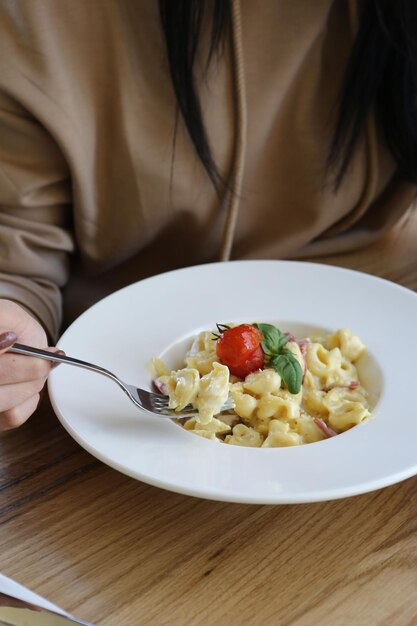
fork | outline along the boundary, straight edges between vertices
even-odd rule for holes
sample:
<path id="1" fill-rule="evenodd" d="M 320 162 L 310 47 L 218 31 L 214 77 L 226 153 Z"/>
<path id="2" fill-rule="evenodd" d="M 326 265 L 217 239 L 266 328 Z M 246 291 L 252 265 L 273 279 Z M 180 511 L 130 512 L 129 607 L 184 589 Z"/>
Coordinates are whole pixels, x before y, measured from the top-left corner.
<path id="1" fill-rule="evenodd" d="M 113 373 L 102 367 L 88 362 L 64 355 L 53 353 L 18 343 L 14 343 L 9 349 L 8 352 L 22 355 L 35 357 L 58 363 L 64 363 L 86 369 L 103 375 L 113 380 L 125 393 L 136 406 L 152 414 L 160 417 L 177 418 L 186 418 L 198 415 L 198 411 L 191 405 L 188 405 L 179 411 L 168 408 L 169 396 L 147 391 L 124 382 Z M 234 408 L 234 403 L 230 395 L 220 411 L 230 410 Z"/>

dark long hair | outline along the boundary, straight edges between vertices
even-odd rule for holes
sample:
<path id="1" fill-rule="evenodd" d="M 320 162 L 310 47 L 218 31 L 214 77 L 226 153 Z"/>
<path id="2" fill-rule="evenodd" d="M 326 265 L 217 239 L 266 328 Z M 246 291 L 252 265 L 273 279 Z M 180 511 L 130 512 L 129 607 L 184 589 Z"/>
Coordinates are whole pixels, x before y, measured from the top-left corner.
<path id="1" fill-rule="evenodd" d="M 374 108 L 379 128 L 386 143 L 397 163 L 401 174 L 407 180 L 417 184 L 417 0 L 362 0 L 359 29 L 351 51 L 338 103 L 338 114 L 328 152 L 327 171 L 332 173 L 335 190 L 339 187 L 362 133 L 371 108 Z M 211 181 L 218 191 L 222 178 L 213 159 L 202 115 L 201 107 L 193 71 L 203 20 L 211 19 L 211 39 L 207 60 L 208 64 L 214 52 L 220 49 L 225 37 L 230 19 L 230 0 L 159 0 L 160 17 L 166 45 L 170 73 L 179 109 L 197 154 Z"/>

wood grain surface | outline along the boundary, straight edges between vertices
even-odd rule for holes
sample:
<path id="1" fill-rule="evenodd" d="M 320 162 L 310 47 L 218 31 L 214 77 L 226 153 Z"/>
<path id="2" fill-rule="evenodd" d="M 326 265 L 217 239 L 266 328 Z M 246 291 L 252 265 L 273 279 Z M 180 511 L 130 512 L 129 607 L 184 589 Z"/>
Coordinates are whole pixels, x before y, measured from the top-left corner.
<path id="1" fill-rule="evenodd" d="M 237 505 L 196 499 L 157 489 L 122 475 L 93 458 L 75 443 L 61 426 L 45 398 L 35 416 L 23 428 L 0 435 L 0 570 L 76 615 L 101 626 L 190 625 L 374 626 L 417 625 L 417 477 L 369 494 L 325 503 L 284 506 Z M 381 241 L 366 250 L 320 260 L 331 264 L 360 269 L 417 290 L 417 215 L 412 215 Z"/>

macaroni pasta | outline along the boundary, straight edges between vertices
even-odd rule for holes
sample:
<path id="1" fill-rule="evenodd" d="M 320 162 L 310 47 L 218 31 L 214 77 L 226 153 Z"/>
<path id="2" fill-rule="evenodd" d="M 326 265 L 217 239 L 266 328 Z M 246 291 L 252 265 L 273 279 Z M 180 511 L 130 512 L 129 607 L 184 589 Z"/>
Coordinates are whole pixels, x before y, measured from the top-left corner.
<path id="1" fill-rule="evenodd" d="M 361 340 L 346 329 L 341 329 L 323 338 L 291 339 L 286 345 L 301 365 L 303 374 L 302 385 L 299 393 L 293 394 L 286 389 L 280 375 L 271 367 L 252 372 L 243 380 L 231 375 L 227 367 L 217 361 L 215 336 L 209 331 L 201 332 L 194 341 L 184 360 L 185 368 L 170 372 L 159 359 L 154 359 L 157 386 L 169 396 L 169 407 L 179 411 L 188 404 L 192 404 L 199 413 L 196 417 L 180 420 L 185 429 L 195 434 L 231 445 L 268 448 L 299 445 L 316 442 L 343 432 L 364 421 L 370 416 L 367 394 L 360 381 L 355 363 L 366 349 Z M 220 411 L 230 394 L 234 402 L 234 410 L 226 412 Z"/>

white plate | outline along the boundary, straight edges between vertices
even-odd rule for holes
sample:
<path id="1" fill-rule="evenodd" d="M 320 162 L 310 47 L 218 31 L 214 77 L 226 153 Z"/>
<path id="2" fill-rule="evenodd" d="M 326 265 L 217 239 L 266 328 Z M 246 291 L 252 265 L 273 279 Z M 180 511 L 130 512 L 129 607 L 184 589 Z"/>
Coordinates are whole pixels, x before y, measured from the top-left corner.
<path id="1" fill-rule="evenodd" d="M 331 331 L 347 326 L 368 345 L 368 367 L 363 369 L 375 403 L 374 418 L 336 437 L 316 443 L 290 448 L 258 449 L 230 446 L 196 436 L 167 419 L 154 418 L 135 408 L 116 385 L 102 376 L 62 364 L 51 373 L 49 390 L 53 406 L 63 425 L 79 444 L 96 457 L 121 472 L 155 486 L 184 494 L 218 500 L 247 503 L 302 503 L 346 497 L 387 486 L 417 473 L 417 386 L 415 377 L 417 346 L 417 295 L 412 291 L 363 273 L 312 263 L 276 261 L 239 261 L 205 265 L 174 271 L 145 280 L 120 290 L 96 304 L 77 319 L 61 338 L 59 345 L 69 355 L 102 365 L 119 375 L 126 382 L 149 388 L 150 378 L 146 365 L 153 356 L 166 352 L 168 347 L 217 323 L 266 321 L 275 323 L 286 332 L 321 328 Z"/>

